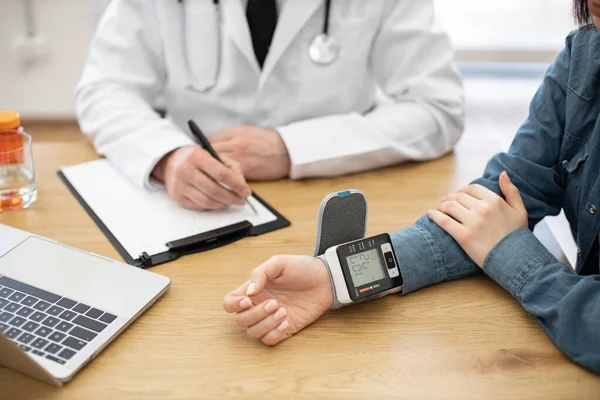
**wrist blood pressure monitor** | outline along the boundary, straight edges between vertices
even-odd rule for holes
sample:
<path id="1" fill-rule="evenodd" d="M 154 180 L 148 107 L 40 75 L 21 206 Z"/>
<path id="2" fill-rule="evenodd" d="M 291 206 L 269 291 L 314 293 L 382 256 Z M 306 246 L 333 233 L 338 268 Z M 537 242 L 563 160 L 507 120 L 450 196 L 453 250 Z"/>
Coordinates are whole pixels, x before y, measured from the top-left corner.
<path id="1" fill-rule="evenodd" d="M 403 281 L 389 235 L 385 233 L 332 247 L 325 252 L 324 260 L 329 269 L 338 306 L 340 306 L 381 297 L 391 293 L 401 292 Z"/>
<path id="2" fill-rule="evenodd" d="M 355 189 L 329 195 L 322 202 L 319 217 L 316 254 L 326 265 L 330 275 L 334 299 L 332 308 L 338 308 L 347 305 L 376 298 L 402 291 L 403 280 L 396 256 L 392 245 L 390 236 L 386 233 L 364 238 L 366 227 L 367 213 L 366 200 L 363 194 Z M 323 232 L 328 232 L 328 236 L 337 236 L 337 242 L 335 237 L 323 237 Z M 328 246 L 323 254 L 318 254 L 323 252 L 325 242 Z"/>

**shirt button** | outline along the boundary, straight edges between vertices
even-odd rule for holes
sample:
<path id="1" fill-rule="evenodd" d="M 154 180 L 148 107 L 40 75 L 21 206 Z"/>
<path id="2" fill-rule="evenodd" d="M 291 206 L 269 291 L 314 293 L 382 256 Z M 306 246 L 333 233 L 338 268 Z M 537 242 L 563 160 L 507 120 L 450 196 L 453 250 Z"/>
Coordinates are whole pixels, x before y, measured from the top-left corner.
<path id="1" fill-rule="evenodd" d="M 588 207 L 588 210 L 590 214 L 595 214 L 597 211 L 597 207 L 593 204 Z"/>
<path id="2" fill-rule="evenodd" d="M 580 256 L 581 254 L 581 250 L 578 246 L 577 248 L 577 255 Z"/>
<path id="3" fill-rule="evenodd" d="M 562 166 L 563 168 L 567 168 L 567 167 L 569 163 L 569 161 L 567 160 L 563 160 L 562 162 Z"/>

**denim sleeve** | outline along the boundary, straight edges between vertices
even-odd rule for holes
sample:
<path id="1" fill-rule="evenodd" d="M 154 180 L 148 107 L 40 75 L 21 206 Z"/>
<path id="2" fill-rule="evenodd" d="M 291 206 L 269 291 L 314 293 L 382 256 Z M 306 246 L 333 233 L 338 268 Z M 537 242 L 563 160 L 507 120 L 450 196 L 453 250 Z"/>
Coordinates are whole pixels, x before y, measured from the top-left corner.
<path id="1" fill-rule="evenodd" d="M 576 275 L 565 265 L 558 262 L 533 235 L 529 229 L 524 228 L 509 235 L 499 243 L 487 258 L 484 269 L 487 274 L 516 298 L 528 312 L 536 318 L 557 346 L 574 361 L 596 372 L 600 371 L 600 276 L 583 277 Z M 499 174 L 506 170 L 514 184 L 519 188 L 529 215 L 530 229 L 545 216 L 558 214 L 562 206 L 564 186 L 558 168 L 558 158 L 565 125 L 565 102 L 570 60 L 570 35 L 566 47 L 546 73 L 544 80 L 531 103 L 529 118 L 521 127 L 509 151 L 495 156 L 488 164 L 482 178 L 474 181 L 501 195 L 498 183 Z M 404 294 L 438 282 L 460 278 L 479 272 L 478 268 L 454 240 L 427 217 L 423 216 L 413 225 L 391 235 L 396 254 L 404 280 Z"/>
<path id="2" fill-rule="evenodd" d="M 429 285 L 444 281 L 457 279 L 477 273 L 481 271 L 477 265 L 472 261 L 455 240 L 425 215 L 413 225 L 390 235 L 403 279 L 403 295 Z"/>
<path id="3" fill-rule="evenodd" d="M 501 171 L 507 171 L 514 184 L 519 188 L 529 215 L 529 223 L 531 228 L 545 216 L 558 214 L 562 206 L 563 188 L 560 177 L 557 171 L 558 159 L 564 128 L 566 89 L 570 59 L 570 36 L 566 48 L 559 54 L 555 62 L 547 71 L 541 85 L 531 103 L 529 118 L 520 128 L 512 145 L 508 152 L 496 155 L 489 162 L 482 177 L 474 182 L 480 184 L 501 195 L 498 181 Z M 407 293 L 438 282 L 460 278 L 478 272 L 478 268 L 455 241 L 425 215 L 412 226 L 391 235 L 405 283 L 403 292 Z"/>
<path id="4" fill-rule="evenodd" d="M 560 171 L 559 157 L 565 126 L 566 94 L 569 76 L 571 35 L 567 40 L 567 46 L 557 57 L 555 61 L 547 70 L 541 85 L 530 103 L 529 116 L 519 129 L 508 152 L 496 155 L 489 162 L 482 177 L 474 182 L 490 189 L 502 196 L 499 186 L 499 176 L 503 171 L 507 172 L 512 182 L 518 187 L 528 212 L 530 230 L 541 220 L 548 215 L 557 215 L 562 208 L 565 183 Z"/>
<path id="5" fill-rule="evenodd" d="M 574 274 L 570 267 L 557 261 L 527 228 L 523 228 L 508 235 L 489 254 L 484 265 L 484 271 L 519 301 L 525 310 L 534 316 L 559 349 L 566 353 L 572 360 L 595 372 L 600 374 L 600 276 L 581 276 Z"/>

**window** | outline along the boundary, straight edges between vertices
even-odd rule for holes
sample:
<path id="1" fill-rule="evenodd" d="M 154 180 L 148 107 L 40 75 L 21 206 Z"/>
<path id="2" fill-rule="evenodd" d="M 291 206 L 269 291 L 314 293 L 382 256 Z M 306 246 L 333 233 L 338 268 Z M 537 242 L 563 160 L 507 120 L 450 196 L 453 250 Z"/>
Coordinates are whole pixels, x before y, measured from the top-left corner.
<path id="1" fill-rule="evenodd" d="M 458 51 L 479 51 L 556 52 L 563 48 L 566 35 L 575 27 L 572 15 L 572 0 L 435 0 L 437 16 L 441 21 L 451 36 L 454 44 Z"/>

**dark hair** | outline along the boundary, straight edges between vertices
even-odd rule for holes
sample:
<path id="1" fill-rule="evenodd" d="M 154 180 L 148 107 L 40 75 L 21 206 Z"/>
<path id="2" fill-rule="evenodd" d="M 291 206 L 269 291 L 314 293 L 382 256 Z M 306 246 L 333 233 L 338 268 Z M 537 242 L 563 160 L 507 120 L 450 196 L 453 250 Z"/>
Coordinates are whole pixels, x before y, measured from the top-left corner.
<path id="1" fill-rule="evenodd" d="M 593 23 L 590 12 L 588 6 L 588 0 L 574 0 L 573 7 L 573 12 L 576 23 L 581 27 L 590 25 Z"/>

